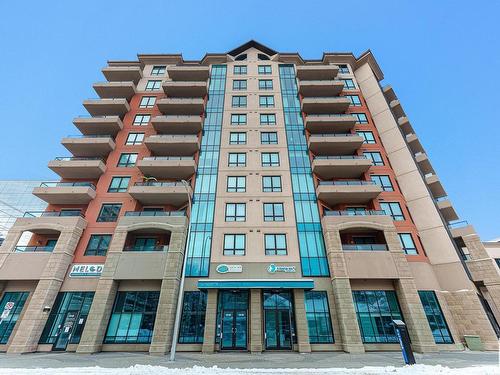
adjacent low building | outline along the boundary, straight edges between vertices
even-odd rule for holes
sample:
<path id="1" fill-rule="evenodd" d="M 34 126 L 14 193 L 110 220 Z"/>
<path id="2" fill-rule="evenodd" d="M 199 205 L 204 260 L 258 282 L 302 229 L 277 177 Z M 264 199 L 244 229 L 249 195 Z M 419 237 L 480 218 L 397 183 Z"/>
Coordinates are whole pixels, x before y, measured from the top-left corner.
<path id="1" fill-rule="evenodd" d="M 102 351 L 142 351 L 162 355 L 170 351 L 184 260 L 185 276 L 177 350 L 206 352 L 243 350 L 255 353 L 272 350 L 365 352 L 400 348 L 391 321 L 397 319 L 406 322 L 414 351 L 429 352 L 463 349 L 465 335 L 478 335 L 485 349 L 496 350 L 500 281 L 494 263 L 485 261 L 484 247 L 473 228 L 457 225 L 457 215 L 396 94 L 390 86 L 381 87 L 383 74 L 370 50 L 357 58 L 351 53 L 325 53 L 320 60 L 306 60 L 296 53 L 280 53 L 253 41 L 226 53 L 207 54 L 200 61 L 186 61 L 178 54 L 138 55 L 138 61 L 110 61 L 102 71 L 107 81 L 93 85 L 99 98 L 82 103 L 91 116 L 75 118 L 73 122 L 83 135 L 61 140 L 72 156 L 55 157 L 48 165 L 61 180 L 39 185 L 32 193 L 49 204 L 45 212 L 18 218 L 0 248 L 0 350 L 15 353 L 58 350 L 91 353 Z"/>

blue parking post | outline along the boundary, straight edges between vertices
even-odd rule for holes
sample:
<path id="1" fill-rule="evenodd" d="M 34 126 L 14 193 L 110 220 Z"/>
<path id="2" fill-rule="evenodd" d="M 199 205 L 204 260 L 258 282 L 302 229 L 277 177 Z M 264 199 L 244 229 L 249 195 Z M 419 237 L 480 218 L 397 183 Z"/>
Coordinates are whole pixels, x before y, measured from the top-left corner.
<path id="1" fill-rule="evenodd" d="M 401 347 L 403 357 L 406 364 L 411 365 L 416 364 L 415 357 L 414 357 L 408 333 L 406 326 L 404 322 L 400 320 L 393 320 L 392 322 Z"/>

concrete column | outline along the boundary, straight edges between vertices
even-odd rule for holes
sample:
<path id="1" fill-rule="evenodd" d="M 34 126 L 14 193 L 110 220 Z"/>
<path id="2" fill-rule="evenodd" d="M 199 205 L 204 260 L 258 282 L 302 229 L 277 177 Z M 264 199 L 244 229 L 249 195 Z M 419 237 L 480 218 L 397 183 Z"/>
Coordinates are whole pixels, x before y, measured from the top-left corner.
<path id="1" fill-rule="evenodd" d="M 261 353 L 263 349 L 263 333 L 262 335 L 263 328 L 262 305 L 261 293 L 261 289 L 251 289 L 250 292 L 250 349 L 251 353 Z"/>
<path id="2" fill-rule="evenodd" d="M 106 329 L 112 312 L 113 305 L 118 289 L 119 282 L 111 279 L 100 279 L 97 287 L 93 301 L 82 335 L 81 339 L 76 351 L 77 353 L 88 354 L 99 352 L 101 349 L 105 334 Z"/>
<path id="3" fill-rule="evenodd" d="M 295 319 L 297 334 L 298 351 L 301 353 L 311 353 L 311 347 L 309 337 L 308 325 L 307 320 L 305 308 L 305 301 L 304 290 L 300 289 L 294 289 Z"/>
<path id="4" fill-rule="evenodd" d="M 349 279 L 345 278 L 334 278 L 332 281 L 333 293 L 335 300 L 336 311 L 340 329 L 340 334 L 342 342 L 342 347 L 345 352 L 352 353 L 364 353 L 364 346 L 362 341 L 358 323 L 357 316 L 355 311 L 351 288 Z"/>
<path id="5" fill-rule="evenodd" d="M 209 289 L 207 297 L 207 304 L 205 318 L 204 339 L 203 341 L 202 352 L 206 354 L 214 353 L 215 341 L 216 326 L 217 306 L 217 301 L 218 289 Z"/>
<path id="6" fill-rule="evenodd" d="M 430 352 L 437 352 L 438 350 L 436 345 L 426 316 L 413 279 L 400 279 L 395 282 L 396 292 L 402 312 L 412 343 L 412 347 L 415 351 L 423 353 Z"/>

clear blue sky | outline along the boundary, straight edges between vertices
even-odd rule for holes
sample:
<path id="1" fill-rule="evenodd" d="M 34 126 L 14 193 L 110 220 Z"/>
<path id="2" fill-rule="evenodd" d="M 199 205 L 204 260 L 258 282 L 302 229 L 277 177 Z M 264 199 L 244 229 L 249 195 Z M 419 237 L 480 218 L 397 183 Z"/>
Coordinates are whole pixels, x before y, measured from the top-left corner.
<path id="1" fill-rule="evenodd" d="M 63 136 L 77 133 L 71 118 L 86 113 L 81 104 L 85 98 L 96 97 L 91 84 L 104 79 L 100 71 L 108 59 L 134 59 L 137 53 L 183 53 L 185 59 L 199 59 L 207 52 L 227 51 L 253 38 L 277 51 L 298 52 L 305 58 L 320 58 L 323 51 L 352 51 L 357 55 L 368 49 L 372 50 L 385 74 L 384 83 L 392 84 L 461 218 L 473 223 L 484 240 L 500 237 L 500 129 L 498 118 L 500 95 L 500 1 L 300 1 L 153 1 L 86 1 L 3 2 L 0 6 L 0 70 L 3 74 L 0 107 L 3 156 L 0 160 L 0 179 L 54 179 L 55 175 L 45 166 L 54 156 L 69 155 L 59 143 Z"/>

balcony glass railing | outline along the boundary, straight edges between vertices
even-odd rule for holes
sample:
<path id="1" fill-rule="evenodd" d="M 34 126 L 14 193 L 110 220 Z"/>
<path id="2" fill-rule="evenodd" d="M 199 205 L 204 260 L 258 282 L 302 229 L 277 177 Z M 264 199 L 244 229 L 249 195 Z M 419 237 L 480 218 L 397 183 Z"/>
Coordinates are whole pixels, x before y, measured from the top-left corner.
<path id="1" fill-rule="evenodd" d="M 89 187 L 95 190 L 96 188 L 94 184 L 90 182 L 42 182 L 39 187 Z"/>
<path id="2" fill-rule="evenodd" d="M 168 245 L 151 246 L 149 245 L 133 245 L 129 246 L 125 246 L 123 250 L 123 251 L 138 252 L 149 252 L 168 251 Z"/>
<path id="3" fill-rule="evenodd" d="M 104 161 L 102 158 L 98 157 L 56 157 L 55 160 L 58 161 L 92 161 L 96 160 L 104 162 Z"/>
<path id="4" fill-rule="evenodd" d="M 73 217 L 77 216 L 84 217 L 83 213 L 79 210 L 65 210 L 63 211 L 29 211 L 24 213 L 23 217 Z"/>
<path id="5" fill-rule="evenodd" d="M 310 137 L 311 138 L 333 137 L 361 137 L 357 134 L 347 133 L 323 133 L 319 134 L 311 134 Z"/>
<path id="6" fill-rule="evenodd" d="M 159 134 L 157 135 L 152 135 L 148 137 L 149 139 L 158 140 L 163 140 L 163 139 L 167 140 L 171 139 L 182 140 L 190 140 L 197 141 L 198 139 L 197 135 L 181 135 Z"/>
<path id="7" fill-rule="evenodd" d="M 194 157 L 192 156 L 152 156 L 148 157 L 144 157 L 142 160 L 194 160 Z"/>
<path id="8" fill-rule="evenodd" d="M 76 117 L 79 118 L 85 118 L 100 119 L 104 119 L 108 118 L 117 119 L 119 118 L 119 116 L 113 115 L 98 115 L 94 116 L 87 114 L 85 115 L 80 115 Z"/>
<path id="9" fill-rule="evenodd" d="M 32 252 L 52 252 L 54 248 L 54 246 L 16 246 L 15 248 L 15 252 L 29 253 Z"/>
<path id="10" fill-rule="evenodd" d="M 179 211 L 129 211 L 125 212 L 125 216 L 186 216 L 186 211 L 181 210 Z"/>
<path id="11" fill-rule="evenodd" d="M 346 251 L 383 251 L 387 250 L 387 245 L 383 244 L 342 244 L 342 249 Z"/>
<path id="12" fill-rule="evenodd" d="M 363 155 L 343 155 L 339 156 L 333 155 L 326 156 L 322 155 L 317 155 L 319 156 L 314 156 L 314 159 L 320 159 L 326 160 L 330 159 L 334 160 L 353 159 L 357 159 L 355 160 L 362 159 L 367 159 L 367 157 Z"/>
<path id="13" fill-rule="evenodd" d="M 356 117 L 351 114 L 338 114 L 334 113 L 330 114 L 326 114 L 322 113 L 324 114 L 313 114 L 306 116 L 310 118 L 321 117 L 344 117 L 349 119 L 353 118 L 354 120 L 355 118 Z"/>
<path id="14" fill-rule="evenodd" d="M 113 140 L 113 136 L 111 135 L 106 135 L 96 134 L 86 135 L 80 134 L 78 135 L 68 135 L 64 138 L 79 139 L 85 139 L 104 138 L 112 138 Z"/>
<path id="15" fill-rule="evenodd" d="M 451 223 L 448 224 L 448 228 L 451 229 L 461 228 L 467 226 L 468 224 L 469 226 L 468 221 L 464 220 L 462 221 Z"/>
<path id="16" fill-rule="evenodd" d="M 337 185 L 341 186 L 350 185 L 356 186 L 357 185 L 376 185 L 376 183 L 372 181 L 349 180 L 348 180 L 341 180 L 337 181 L 319 181 L 319 185 Z"/>
<path id="17" fill-rule="evenodd" d="M 133 185 L 136 186 L 161 186 L 170 187 L 181 186 L 185 186 L 183 182 L 179 181 L 169 182 L 171 181 L 146 181 L 144 182 L 137 182 Z"/>
<path id="18" fill-rule="evenodd" d="M 324 213 L 325 216 L 361 216 L 382 215 L 387 215 L 386 211 L 380 210 L 367 210 L 361 211 L 331 210 L 325 210 Z"/>

